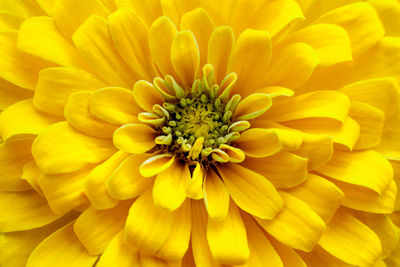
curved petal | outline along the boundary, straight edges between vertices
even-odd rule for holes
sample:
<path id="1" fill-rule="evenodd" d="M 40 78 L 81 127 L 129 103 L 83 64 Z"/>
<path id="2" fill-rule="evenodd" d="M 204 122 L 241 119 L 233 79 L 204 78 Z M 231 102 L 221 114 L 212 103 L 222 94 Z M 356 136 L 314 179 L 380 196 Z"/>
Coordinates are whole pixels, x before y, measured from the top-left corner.
<path id="1" fill-rule="evenodd" d="M 172 165 L 175 159 L 176 158 L 169 154 L 160 154 L 151 157 L 147 159 L 140 165 L 139 170 L 140 174 L 144 177 L 151 177 L 158 174 L 167 169 Z"/>
<path id="2" fill-rule="evenodd" d="M 207 174 L 205 178 L 203 190 L 204 194 L 204 201 L 207 211 L 209 217 L 214 220 L 220 220 L 224 219 L 227 215 L 229 210 L 229 193 L 226 187 L 219 176 L 211 169 Z"/>
<path id="3" fill-rule="evenodd" d="M 157 104 L 161 104 L 160 105 L 164 102 L 162 97 L 160 93 L 155 89 L 154 85 L 146 81 L 142 80 L 136 82 L 134 86 L 133 92 L 134 98 L 136 102 L 140 107 L 149 112 L 153 112 L 153 105 Z"/>
<path id="4" fill-rule="evenodd" d="M 253 128 L 246 131 L 241 134 L 240 138 L 236 139 L 234 142 L 241 149 L 245 152 L 247 156 L 258 158 L 270 156 L 276 153 L 282 149 L 282 145 L 279 140 L 278 136 L 274 130 L 257 128 Z"/>
<path id="5" fill-rule="evenodd" d="M 150 127 L 143 124 L 126 124 L 115 131 L 113 138 L 113 142 L 116 147 L 126 152 L 136 154 L 140 154 L 144 153 L 154 147 L 156 144 L 154 140 L 157 136 L 157 135 L 154 129 Z"/>
<path id="6" fill-rule="evenodd" d="M 234 116 L 236 120 L 250 120 L 256 118 L 260 116 L 265 112 L 272 106 L 272 102 L 271 98 L 267 94 L 259 93 L 255 93 L 248 96 L 242 100 L 240 101 L 235 110 Z"/>

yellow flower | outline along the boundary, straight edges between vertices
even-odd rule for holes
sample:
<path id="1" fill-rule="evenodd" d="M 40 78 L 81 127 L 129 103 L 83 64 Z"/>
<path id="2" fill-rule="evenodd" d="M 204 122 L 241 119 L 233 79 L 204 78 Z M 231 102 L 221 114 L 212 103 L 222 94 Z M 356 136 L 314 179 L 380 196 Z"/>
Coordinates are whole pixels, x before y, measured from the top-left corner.
<path id="1" fill-rule="evenodd" d="M 0 139 L 0 266 L 11 266 L 184 266 L 400 266 L 400 203 L 397 191 L 400 175 L 400 3 L 396 0 L 346 1 L 342 0 L 226 0 L 216 1 L 152 0 L 146 1 L 124 0 L 2 0 L 0 4 Z"/>

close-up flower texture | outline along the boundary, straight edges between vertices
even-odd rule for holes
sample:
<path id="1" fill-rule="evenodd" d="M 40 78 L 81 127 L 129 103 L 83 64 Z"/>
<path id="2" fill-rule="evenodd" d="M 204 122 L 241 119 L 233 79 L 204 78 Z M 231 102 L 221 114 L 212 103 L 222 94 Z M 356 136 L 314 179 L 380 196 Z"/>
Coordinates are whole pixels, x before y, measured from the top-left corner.
<path id="1" fill-rule="evenodd" d="M 283 267 L 400 266 L 400 87 L 400 0 L 34 0 L 0 0 L 0 267 L 158 267 L 216 267 L 220 266 Z"/>

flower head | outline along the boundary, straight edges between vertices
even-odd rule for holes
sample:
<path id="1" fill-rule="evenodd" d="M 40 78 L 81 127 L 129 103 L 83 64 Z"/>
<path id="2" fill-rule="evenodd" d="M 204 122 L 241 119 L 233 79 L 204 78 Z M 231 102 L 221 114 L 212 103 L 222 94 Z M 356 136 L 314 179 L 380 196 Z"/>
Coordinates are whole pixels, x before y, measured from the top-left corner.
<path id="1" fill-rule="evenodd" d="M 121 266 L 220 266 L 224 265 L 267 266 L 394 266 L 399 264 L 398 206 L 400 93 L 400 47 L 399 30 L 400 4 L 396 0 L 365 1 L 296 1 L 292 0 L 250 1 L 146 1 L 92 0 L 19 1 L 1 3 L 0 62 L 0 132 L 2 140 L 0 147 L 0 232 L 0 266 L 115 266 L 116 262 Z"/>

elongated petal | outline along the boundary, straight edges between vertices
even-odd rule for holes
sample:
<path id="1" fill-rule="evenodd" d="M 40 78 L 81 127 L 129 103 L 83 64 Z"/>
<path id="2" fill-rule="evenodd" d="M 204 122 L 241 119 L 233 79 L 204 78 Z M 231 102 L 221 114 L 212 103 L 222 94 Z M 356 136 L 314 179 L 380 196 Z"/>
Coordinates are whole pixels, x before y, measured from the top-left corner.
<path id="1" fill-rule="evenodd" d="M 81 244 L 73 230 L 73 221 L 51 235 L 47 238 L 35 248 L 28 260 L 27 266 L 31 267 L 40 266 L 45 266 L 52 265 L 55 261 L 61 267 L 65 267 L 73 265 L 85 267 L 89 267 L 93 265 L 97 259 L 97 256 L 91 256 Z"/>
<path id="2" fill-rule="evenodd" d="M 201 164 L 197 163 L 195 168 L 192 174 L 191 180 L 189 182 L 186 187 L 186 194 L 189 198 L 196 199 L 200 199 L 204 197 L 203 190 L 204 171 Z"/>
<path id="3" fill-rule="evenodd" d="M 89 101 L 91 98 L 93 93 L 89 91 L 82 91 L 71 94 L 68 100 L 64 110 L 64 115 L 69 124 L 73 126 L 76 129 L 88 135 L 99 138 L 110 138 L 113 136 L 113 132 L 118 128 L 116 126 L 101 120 L 96 117 L 90 112 L 89 107 Z"/>
<path id="4" fill-rule="evenodd" d="M 341 181 L 348 183 L 365 187 L 370 189 L 380 194 L 381 194 L 391 181 L 391 177 L 393 177 L 393 171 L 389 162 L 380 154 L 372 150 L 364 150 L 366 151 L 354 152 L 335 151 L 333 158 L 325 165 L 317 170 L 320 173 Z"/>
<path id="5" fill-rule="evenodd" d="M 36 190 L 39 194 L 43 195 L 43 193 L 38 183 L 38 179 L 41 173 L 34 160 L 30 160 L 32 161 L 29 161 L 23 165 L 23 169 L 22 173 L 21 178 L 22 179 L 28 182 L 32 188 Z"/>
<path id="6" fill-rule="evenodd" d="M 17 48 L 22 51 L 55 63 L 64 66 L 68 66 L 80 68 L 87 68 L 81 56 L 74 46 L 64 37 L 58 29 L 53 19 L 49 17 L 34 17 L 28 19 L 23 22 L 19 31 Z"/>
<path id="7" fill-rule="evenodd" d="M 400 20 L 398 19 L 400 14 L 400 7 L 396 1 L 389 0 L 385 1 L 373 0 L 371 0 L 367 2 L 374 7 L 379 17 L 379 18 L 385 29 L 386 35 L 391 36 L 398 36 L 400 35 L 399 28 L 400 24 Z"/>
<path id="8" fill-rule="evenodd" d="M 178 31 L 176 27 L 168 17 L 164 16 L 154 21 L 151 26 L 149 30 L 149 41 L 151 54 L 153 59 L 163 75 L 169 74 L 174 76 L 175 72 L 173 67 L 171 61 L 170 53 L 173 41 Z"/>
<path id="9" fill-rule="evenodd" d="M 154 253 L 160 249 L 166 241 L 171 232 L 174 219 L 173 213 L 159 208 L 153 204 L 151 189 L 140 196 L 133 204 L 130 209 L 125 228 L 125 238 L 128 243 L 150 254 Z"/>
<path id="10" fill-rule="evenodd" d="M 326 231 L 319 242 L 319 245 L 334 256 L 350 264 L 361 266 L 372 265 L 377 259 L 381 252 L 381 245 L 378 236 L 364 224 L 347 212 L 345 211 L 336 213 L 332 220 L 328 225 Z"/>
<path id="11" fill-rule="evenodd" d="M 374 8 L 370 5 L 365 3 L 354 3 L 333 10 L 325 14 L 318 19 L 317 19 L 315 23 L 326 23 L 335 24 L 345 29 L 349 36 L 351 43 L 353 54 L 357 55 L 361 54 L 378 43 L 383 38 L 385 31 Z"/>
<path id="12" fill-rule="evenodd" d="M 175 262 L 181 260 L 188 249 L 191 233 L 191 228 L 192 224 L 191 217 L 191 202 L 192 201 L 188 200 L 178 209 L 174 213 L 174 219 L 171 231 L 164 245 L 157 251 L 156 256 L 169 261 Z"/>
<path id="13" fill-rule="evenodd" d="M 57 25 L 66 37 L 70 39 L 77 29 L 92 15 L 96 15 L 107 18 L 109 12 L 101 0 L 90 0 L 86 1 L 72 0 L 59 0 L 54 2 L 52 8 L 52 15 L 55 20 Z"/>
<path id="14" fill-rule="evenodd" d="M 200 54 L 197 42 L 194 35 L 189 31 L 183 31 L 176 34 L 171 46 L 171 60 L 173 67 L 186 86 L 190 88 L 197 75 L 199 69 L 200 63 Z"/>
<path id="15" fill-rule="evenodd" d="M 134 98 L 138 105 L 145 110 L 149 112 L 153 112 L 153 105 L 158 104 L 162 105 L 161 104 L 163 103 L 163 99 L 161 95 L 154 87 L 154 85 L 146 81 L 142 80 L 136 82 L 134 86 L 133 92 Z"/>
<path id="16" fill-rule="evenodd" d="M 252 94 L 240 101 L 235 111 L 234 115 L 237 120 L 250 120 L 260 116 L 271 107 L 272 103 L 272 101 L 270 97 L 266 94 L 258 93 L 254 93 L 256 94 Z"/>
<path id="17" fill-rule="evenodd" d="M 108 245 L 101 256 L 99 261 L 97 262 L 96 266 L 101 267 L 107 267 L 113 265 L 117 261 L 119 266 L 124 267 L 140 266 L 140 262 L 139 253 L 136 249 L 126 243 L 124 239 L 123 231 L 122 231 L 116 235 Z"/>
<path id="18" fill-rule="evenodd" d="M 175 161 L 173 165 L 164 171 L 158 174 L 155 180 L 153 188 L 153 200 L 155 205 L 161 208 L 165 209 L 169 211 L 173 211 L 180 207 L 184 201 L 186 197 L 186 187 L 189 182 L 191 178 L 191 175 L 187 164 L 184 164 L 179 161 Z"/>
<path id="19" fill-rule="evenodd" d="M 153 181 L 152 179 L 145 178 L 140 175 L 139 170 L 139 166 L 147 159 L 148 155 L 131 155 L 123 160 L 113 173 L 110 175 L 106 181 L 106 188 L 108 193 L 114 198 L 122 200 L 134 198 L 144 192 L 150 186 Z"/>
<path id="20" fill-rule="evenodd" d="M 114 145 L 118 148 L 126 152 L 136 154 L 141 154 L 153 148 L 156 144 L 154 140 L 157 136 L 155 130 L 147 125 L 141 124 L 127 124 L 117 129 L 114 134 L 113 139 Z"/>
<path id="21" fill-rule="evenodd" d="M 114 237 L 123 229 L 125 222 L 131 204 L 130 200 L 122 203 L 113 208 L 105 210 L 97 210 L 92 207 L 90 207 L 81 214 L 76 221 L 73 228 L 76 235 L 82 244 L 88 251 L 92 255 L 97 255 L 103 252 Z"/>
<path id="22" fill-rule="evenodd" d="M 261 266 L 267 262 L 269 266 L 274 267 L 283 267 L 283 264 L 281 258 L 275 250 L 268 239 L 260 228 L 251 216 L 242 214 L 243 221 L 246 227 L 248 241 L 250 252 L 250 256 L 248 260 L 244 266 L 250 267 L 253 266 Z"/>
<path id="23" fill-rule="evenodd" d="M 45 174 L 41 175 L 38 179 L 38 183 L 52 210 L 59 214 L 64 214 L 69 211 L 79 206 L 88 202 L 83 190 L 83 186 L 86 178 L 90 171 L 85 169 L 84 170 L 77 172 L 62 174 Z"/>
<path id="24" fill-rule="evenodd" d="M 218 262 L 224 264 L 243 264 L 249 259 L 249 251 L 245 227 L 239 212 L 239 210 L 235 204 L 231 202 L 229 206 L 229 211 L 226 217 L 220 221 L 216 221 L 210 218 L 208 219 L 207 232 L 207 238 L 211 253 Z"/>
<path id="25" fill-rule="evenodd" d="M 228 191 L 226 187 L 219 176 L 211 169 L 207 174 L 205 179 L 204 188 L 203 186 L 204 194 L 204 201 L 209 217 L 215 220 L 220 220 L 224 219 L 227 215 L 229 210 L 229 199 L 230 199 Z"/>
<path id="26" fill-rule="evenodd" d="M 33 56 L 23 52 L 19 51 L 16 47 L 17 43 L 17 39 L 18 33 L 15 31 L 4 31 L 0 33 L 0 41 L 1 45 L 0 50 L 0 67 L 2 70 L 0 77 L 20 87 L 29 89 L 34 90 L 36 85 L 37 79 L 37 74 L 41 69 L 46 68 L 51 66 L 50 64 Z"/>
<path id="27" fill-rule="evenodd" d="M 237 164 L 229 164 L 219 167 L 219 171 L 228 190 L 230 195 L 237 205 L 243 210 L 261 219 L 273 219 L 281 210 L 283 206 L 282 200 L 275 188 L 266 178 L 259 174 Z"/>
<path id="28" fill-rule="evenodd" d="M 376 149 L 378 151 L 383 155 L 387 157 L 391 157 L 398 158 L 400 157 L 399 149 L 400 147 L 400 143 L 397 137 L 399 136 L 400 130 L 397 126 L 400 122 L 400 110 L 399 108 L 387 122 L 385 122 L 383 130 L 381 139 L 381 143 L 379 145 Z"/>
<path id="29" fill-rule="evenodd" d="M 271 156 L 263 158 L 251 158 L 244 161 L 242 165 L 262 175 L 272 183 L 275 187 L 280 188 L 289 188 L 297 185 L 301 183 L 306 179 L 307 175 L 307 159 L 285 151 L 281 151 Z"/>
<path id="30" fill-rule="evenodd" d="M 323 221 L 306 203 L 290 194 L 284 192 L 280 192 L 282 198 L 284 202 L 284 207 L 281 213 L 273 220 L 266 220 L 256 219 L 259 224 L 271 235 L 284 244 L 290 247 L 304 251 L 311 251 L 318 241 L 324 232 L 326 227 Z"/>
<path id="31" fill-rule="evenodd" d="M 128 8 L 120 8 L 119 10 L 109 16 L 110 33 L 116 48 L 121 56 L 134 72 L 140 77 L 147 80 L 151 80 L 155 75 L 152 63 L 148 38 L 148 30 L 146 25 L 142 18 Z"/>
<path id="32" fill-rule="evenodd" d="M 316 24 L 295 32 L 295 33 L 286 38 L 285 43 L 304 42 L 312 47 L 321 61 L 320 66 L 329 66 L 338 63 L 352 60 L 352 53 L 350 40 L 345 30 L 337 25 L 329 24 Z"/>
<path id="33" fill-rule="evenodd" d="M 0 79 L 0 109 L 4 109 L 8 106 L 19 101 L 34 97 L 33 96 L 33 91 L 19 87 L 1 78 Z"/>
<path id="34" fill-rule="evenodd" d="M 48 224 L 60 217 L 60 215 L 53 213 L 50 209 L 45 199 L 33 190 L 20 192 L 0 192 L 0 210 L 3 215 L 0 219 L 0 230 L 3 232 L 9 232 L 29 230 Z"/>
<path id="35" fill-rule="evenodd" d="M 304 183 L 287 191 L 294 196 L 306 202 L 309 207 L 322 218 L 325 222 L 329 222 L 337 209 L 338 209 L 344 197 L 344 193 L 336 186 L 331 182 L 319 176 L 310 173 Z"/>
<path id="36" fill-rule="evenodd" d="M 324 118 L 331 119 L 343 122 L 347 115 L 350 107 L 350 102 L 347 96 L 342 93 L 336 91 L 320 90 L 322 91 L 317 91 L 295 97 L 276 103 L 265 113 L 265 117 L 277 122 L 309 118 Z"/>
<path id="37" fill-rule="evenodd" d="M 12 141 L 0 144 L 0 185 L 1 191 L 21 191 L 30 189 L 30 185 L 25 181 L 21 178 L 23 173 L 23 166 L 32 159 L 30 150 L 32 142 L 32 138 L 28 138 L 30 139 Z"/>
<path id="38" fill-rule="evenodd" d="M 180 23 L 180 31 L 187 30 L 192 32 L 196 38 L 197 43 L 199 48 L 200 58 L 200 66 L 204 66 L 207 62 L 207 57 L 208 45 L 210 37 L 214 29 L 214 23 L 211 18 L 205 10 L 201 8 L 199 8 L 192 11 L 185 13 L 182 17 Z"/>
<path id="39" fill-rule="evenodd" d="M 57 115 L 64 115 L 64 108 L 67 102 L 67 100 L 70 94 L 83 90 L 94 90 L 100 88 L 105 87 L 106 83 L 88 72 L 70 67 L 57 67 L 53 68 L 48 68 L 40 71 L 35 93 L 33 100 L 34 106 L 40 110 Z"/>
<path id="40" fill-rule="evenodd" d="M 127 65 L 117 53 L 114 48 L 112 42 L 107 21 L 103 18 L 93 14 L 74 34 L 72 38 L 76 47 L 88 64 L 93 70 L 104 79 L 111 84 L 117 86 L 123 86 L 129 88 L 134 85 L 134 76 Z"/>
<path id="41" fill-rule="evenodd" d="M 151 177 L 158 174 L 167 169 L 172 165 L 174 161 L 174 157 L 173 157 L 169 154 L 161 154 L 153 156 L 147 159 L 140 165 L 139 170 L 140 174 L 144 177 Z"/>
<path id="42" fill-rule="evenodd" d="M 291 248 L 277 241 L 272 237 L 268 235 L 268 238 L 271 243 L 276 251 L 277 251 L 284 266 L 302 267 L 306 267 L 307 266 L 302 259 L 298 254 L 298 252 Z"/>
<path id="43" fill-rule="evenodd" d="M 65 122 L 59 122 L 48 128 L 36 138 L 32 146 L 32 153 L 40 169 L 48 173 L 62 173 L 76 171 L 86 166 L 91 163 L 97 163 L 109 157 L 116 150 L 112 145 L 111 141 L 90 137 L 82 134 L 72 128 Z"/>
<path id="44" fill-rule="evenodd" d="M 304 43 L 293 43 L 273 52 L 273 54 L 270 67 L 265 77 L 265 84 L 270 85 L 277 85 L 290 88 L 296 88 L 304 84 L 308 79 L 320 61 L 312 47 Z"/>
<path id="45" fill-rule="evenodd" d="M 271 47 L 270 34 L 265 31 L 260 31 L 249 29 L 247 29 L 239 36 L 234 47 L 229 61 L 228 72 L 236 72 L 240 78 L 235 85 L 234 91 L 246 95 L 246 92 L 250 92 L 260 86 L 265 73 L 267 72 L 271 57 Z"/>
<path id="46" fill-rule="evenodd" d="M 97 209 L 106 209 L 114 207 L 118 201 L 110 196 L 107 191 L 106 186 L 106 182 L 108 178 L 112 175 L 122 162 L 128 155 L 126 152 L 119 151 L 102 163 L 94 168 L 87 177 L 84 186 L 84 190 L 91 203 L 91 206 Z"/>
<path id="47" fill-rule="evenodd" d="M 241 134 L 240 138 L 233 142 L 238 145 L 240 149 L 241 149 L 245 152 L 247 156 L 258 158 L 265 157 L 272 155 L 276 153 L 282 149 L 282 145 L 280 142 L 276 132 L 274 130 L 257 128 L 252 129 L 248 130 Z"/>

